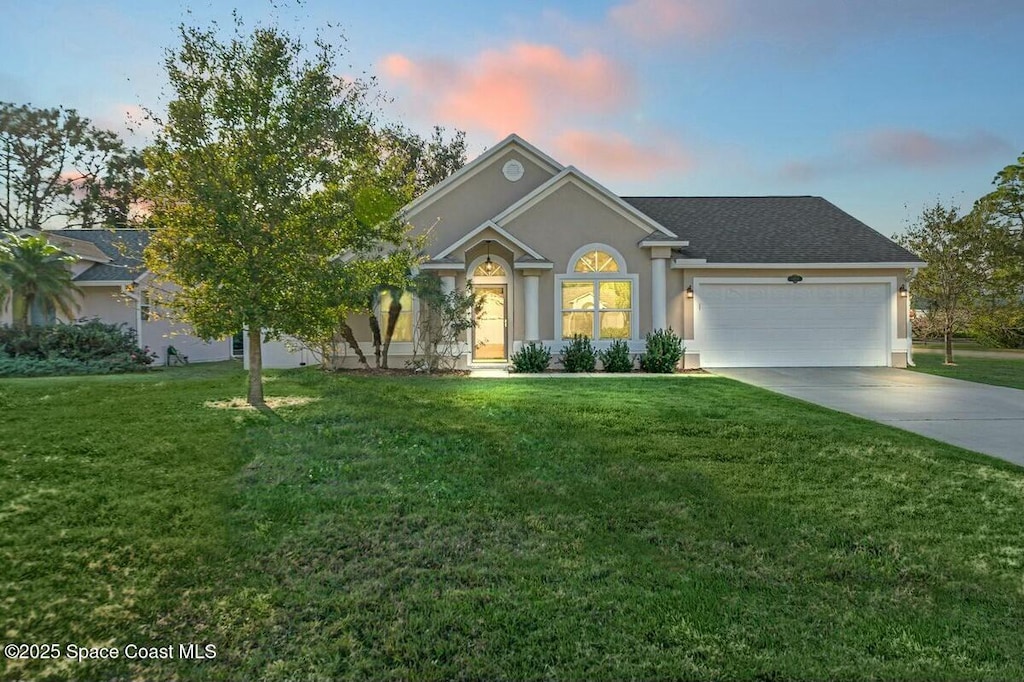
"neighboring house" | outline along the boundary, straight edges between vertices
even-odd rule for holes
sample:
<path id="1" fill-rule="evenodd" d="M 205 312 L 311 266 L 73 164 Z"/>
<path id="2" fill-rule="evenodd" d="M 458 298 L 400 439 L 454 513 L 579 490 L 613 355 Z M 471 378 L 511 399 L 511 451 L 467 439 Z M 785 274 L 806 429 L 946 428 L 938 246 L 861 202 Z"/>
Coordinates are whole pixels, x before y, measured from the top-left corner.
<path id="1" fill-rule="evenodd" d="M 513 134 L 406 207 L 406 215 L 415 232 L 429 234 L 428 258 L 420 267 L 436 273 L 448 290 L 470 283 L 485 303 L 463 357 L 467 366 L 506 363 L 511 353 L 527 342 L 538 341 L 558 351 L 573 333 L 589 333 L 598 349 L 621 337 L 637 352 L 643 351 L 645 334 L 669 326 L 685 339 L 685 367 L 758 366 L 906 366 L 910 352 L 906 280 L 910 270 L 924 265 L 919 258 L 820 197 L 618 197 L 572 166 L 564 166 Z M 390 347 L 391 367 L 400 367 L 412 354 L 418 304 L 407 296 L 406 322 Z M 265 343 L 264 365 L 282 367 L 311 361 L 308 352 L 296 353 L 288 343 Z M 367 352 L 371 337 L 368 324 L 353 327 Z"/>
<path id="2" fill-rule="evenodd" d="M 43 234 L 48 241 L 75 259 L 70 265 L 74 283 L 81 290 L 75 319 L 98 318 L 106 323 L 121 324 L 136 331 L 140 348 L 147 346 L 157 355 L 156 364 L 165 362 L 167 346 L 173 346 L 191 361 L 212 361 L 232 359 L 232 339 L 208 342 L 194 336 L 188 326 L 168 319 L 165 311 L 156 310 L 151 293 L 150 276 L 139 260 L 150 236 L 144 230 L 98 230 L 65 229 L 66 230 L 23 231 L 23 234 Z M 49 320 L 33 315 L 33 324 L 58 321 L 71 322 L 49 310 Z M 0 312 L 0 323 L 11 323 L 11 310 L 9 305 Z"/>

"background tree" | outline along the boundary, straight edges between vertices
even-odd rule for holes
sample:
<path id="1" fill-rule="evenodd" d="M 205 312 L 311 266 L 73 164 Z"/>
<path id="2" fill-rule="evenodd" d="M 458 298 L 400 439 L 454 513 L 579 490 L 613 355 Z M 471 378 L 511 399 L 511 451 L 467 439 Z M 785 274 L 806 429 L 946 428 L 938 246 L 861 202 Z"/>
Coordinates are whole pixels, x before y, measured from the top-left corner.
<path id="1" fill-rule="evenodd" d="M 446 140 L 446 128 L 435 125 L 430 137 L 426 139 L 401 126 L 393 125 L 382 129 L 378 135 L 381 159 L 384 164 L 391 167 L 388 173 L 403 184 L 396 190 L 406 192 L 409 200 L 418 196 L 463 167 L 467 161 L 465 131 L 455 130 L 450 138 Z"/>
<path id="2" fill-rule="evenodd" d="M 49 243 L 43 236 L 20 237 L 11 234 L 6 241 L 0 241 L 0 310 L 11 300 L 15 325 L 23 329 L 29 326 L 33 309 L 60 311 L 66 318 L 74 318 L 78 306 L 75 297 L 81 291 L 74 285 L 68 264 L 76 260 Z"/>
<path id="3" fill-rule="evenodd" d="M 923 304 L 928 314 L 942 330 L 945 346 L 945 364 L 954 363 L 952 340 L 954 334 L 961 330 L 968 317 L 978 293 L 990 277 L 986 246 L 988 226 L 978 213 L 961 216 L 959 207 L 953 204 L 948 208 L 937 202 L 934 206 L 925 209 L 916 223 L 912 225 L 904 235 L 895 235 L 895 241 L 917 254 L 928 264 L 913 277 L 911 283 L 916 301 Z"/>
<path id="4" fill-rule="evenodd" d="M 97 128 L 73 109 L 39 109 L 29 106 L 0 102 L 0 231 L 11 232 L 26 228 L 39 230 L 48 225 L 96 227 L 105 224 L 108 201 L 123 196 L 122 187 L 133 179 L 138 157 L 127 148 L 116 133 Z"/>
<path id="5" fill-rule="evenodd" d="M 249 340 L 249 404 L 263 405 L 261 329 L 271 337 L 287 335 L 314 337 L 338 324 L 338 292 L 353 256 L 403 242 L 407 227 L 393 217 L 401 201 L 377 165 L 364 84 L 335 77 L 336 48 L 319 39 L 308 53 L 299 41 L 274 27 L 259 27 L 246 36 L 241 21 L 236 19 L 232 36 L 222 41 L 214 31 L 181 26 L 181 47 L 169 51 L 165 62 L 173 97 L 153 145 L 144 156 L 149 173 L 142 185 L 154 231 L 144 259 L 148 268 L 177 288 L 172 304 L 201 337 L 222 337 L 246 327 Z M 375 262 L 388 262 L 383 254 Z"/>
<path id="6" fill-rule="evenodd" d="M 1024 347 L 1024 154 L 1013 164 L 1009 165 L 997 174 L 993 182 L 996 186 L 995 190 L 978 201 L 973 210 L 992 227 L 988 243 L 992 264 L 992 276 L 979 300 L 971 325 L 973 334 L 984 343 L 1001 346 Z"/>

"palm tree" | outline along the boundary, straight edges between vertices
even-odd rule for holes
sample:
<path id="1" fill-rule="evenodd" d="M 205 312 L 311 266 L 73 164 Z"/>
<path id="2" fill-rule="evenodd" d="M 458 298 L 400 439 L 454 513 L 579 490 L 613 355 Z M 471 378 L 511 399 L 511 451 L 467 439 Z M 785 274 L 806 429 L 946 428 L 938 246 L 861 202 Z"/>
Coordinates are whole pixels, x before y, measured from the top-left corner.
<path id="1" fill-rule="evenodd" d="M 23 328 L 28 327 L 30 314 L 34 306 L 58 310 L 68 318 L 73 318 L 78 306 L 73 296 L 81 291 L 73 282 L 70 270 L 66 265 L 75 259 L 66 255 L 58 248 L 52 245 L 42 236 L 19 237 L 12 234 L 6 244 L 0 242 L 0 308 L 11 298 L 15 309 L 15 324 Z"/>

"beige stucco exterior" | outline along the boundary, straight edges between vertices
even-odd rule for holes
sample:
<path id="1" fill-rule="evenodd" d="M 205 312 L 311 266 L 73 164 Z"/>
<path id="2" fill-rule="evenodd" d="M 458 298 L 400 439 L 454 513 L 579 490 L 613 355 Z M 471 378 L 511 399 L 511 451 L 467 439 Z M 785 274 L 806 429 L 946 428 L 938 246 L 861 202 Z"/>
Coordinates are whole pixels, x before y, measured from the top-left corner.
<path id="1" fill-rule="evenodd" d="M 564 343 L 559 332 L 561 323 L 560 280 L 580 277 L 571 273 L 575 257 L 584 246 L 592 245 L 620 257 L 622 268 L 616 276 L 633 281 L 633 302 L 630 313 L 635 321 L 628 340 L 634 353 L 643 350 L 645 335 L 657 328 L 655 308 L 664 305 L 660 318 L 691 344 L 694 340 L 694 301 L 685 293 L 695 280 L 719 278 L 783 281 L 794 272 L 809 280 L 843 278 L 892 279 L 893 289 L 892 313 L 895 320 L 890 362 L 894 367 L 907 365 L 907 299 L 899 296 L 895 288 L 906 283 L 906 268 L 834 267 L 676 267 L 672 260 L 675 248 L 683 246 L 686 234 L 673 235 L 575 169 L 563 167 L 513 136 L 410 206 L 408 217 L 415 233 L 428 235 L 425 267 L 460 289 L 466 285 L 474 265 L 488 256 L 506 266 L 507 351 L 509 355 L 528 339 L 528 307 L 536 307 L 537 339 L 558 353 Z M 367 356 L 373 355 L 369 325 L 362 320 L 349 321 Z M 390 366 L 401 367 L 412 355 L 413 343 L 394 343 L 390 355 Z M 511 182 L 502 169 L 512 159 L 523 165 L 523 177 Z M 692 350 L 685 355 L 686 367 L 700 366 L 700 353 Z M 655 280 L 664 272 L 663 296 L 659 297 Z M 355 367 L 355 355 L 349 352 L 343 364 Z M 473 355 L 467 351 L 464 361 L 472 365 Z M 597 347 L 610 343 L 597 340 Z"/>

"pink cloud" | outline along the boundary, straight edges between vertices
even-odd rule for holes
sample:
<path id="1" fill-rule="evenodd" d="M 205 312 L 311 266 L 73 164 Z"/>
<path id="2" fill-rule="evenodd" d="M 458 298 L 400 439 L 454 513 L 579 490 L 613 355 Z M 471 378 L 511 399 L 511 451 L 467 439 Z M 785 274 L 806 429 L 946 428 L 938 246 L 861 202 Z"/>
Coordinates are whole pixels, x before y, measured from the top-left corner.
<path id="1" fill-rule="evenodd" d="M 634 89 L 633 77 L 613 60 L 592 49 L 573 57 L 552 46 L 519 42 L 502 49 L 486 50 L 463 62 L 435 59 L 415 60 L 403 54 L 388 54 L 381 63 L 381 72 L 385 79 L 408 90 L 417 109 L 426 111 L 436 121 L 472 130 L 484 131 L 500 137 L 514 131 L 530 137 L 566 116 L 600 114 L 618 111 L 629 101 Z"/>
<path id="2" fill-rule="evenodd" d="M 955 164 L 961 161 L 985 158 L 1007 150 L 1011 147 L 1003 140 L 988 133 L 978 132 L 956 137 L 941 137 L 911 129 L 877 129 L 855 137 L 848 144 L 852 149 L 863 148 L 866 159 L 906 167 L 931 167 Z"/>
<path id="3" fill-rule="evenodd" d="M 575 129 L 571 129 L 558 136 L 554 141 L 555 154 L 565 163 L 575 165 L 588 174 L 615 179 L 633 179 L 642 180 L 651 179 L 659 173 L 670 171 L 685 171 L 693 167 L 693 160 L 673 137 L 665 136 L 653 143 L 638 143 L 619 133 L 601 133 Z"/>
<path id="4" fill-rule="evenodd" d="M 718 31 L 722 20 L 715 3 L 701 3 L 690 0 L 629 0 L 611 8 L 608 13 L 608 21 L 612 26 L 640 43 L 657 44 L 676 37 L 695 38 L 703 38 Z"/>
<path id="5" fill-rule="evenodd" d="M 997 158 L 1013 151 L 1013 147 L 1005 140 L 989 133 L 981 131 L 958 135 L 941 136 L 914 129 L 890 128 L 878 128 L 844 135 L 833 150 L 816 158 L 790 161 L 783 166 L 780 173 L 783 178 L 800 181 L 851 172 L 882 168 L 927 169 L 949 167 Z"/>

